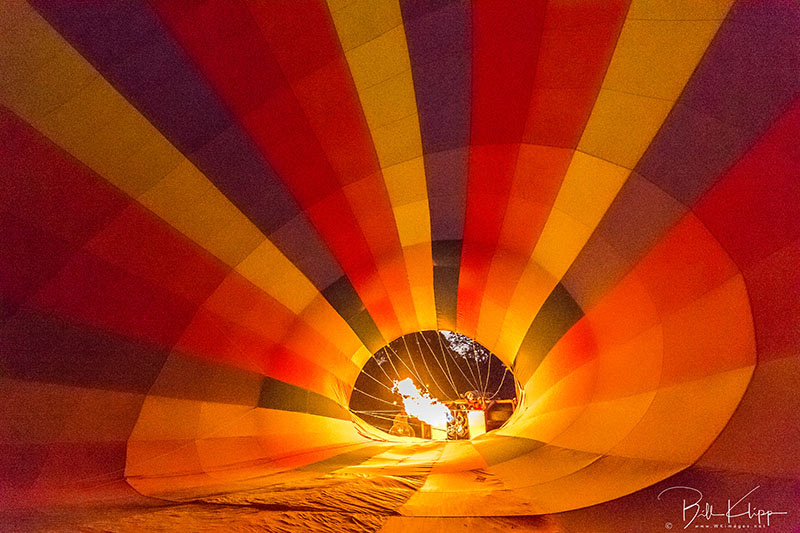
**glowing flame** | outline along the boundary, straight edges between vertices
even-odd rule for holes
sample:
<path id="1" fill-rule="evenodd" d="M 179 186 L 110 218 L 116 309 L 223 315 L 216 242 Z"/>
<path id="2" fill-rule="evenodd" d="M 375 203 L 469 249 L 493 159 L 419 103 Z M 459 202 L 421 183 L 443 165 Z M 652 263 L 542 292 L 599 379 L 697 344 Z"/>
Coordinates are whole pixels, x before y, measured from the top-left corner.
<path id="1" fill-rule="evenodd" d="M 448 420 L 450 420 L 452 416 L 448 407 L 441 403 L 436 399 L 431 397 L 426 393 L 420 393 L 410 378 L 406 378 L 401 381 L 394 380 L 393 392 L 401 396 L 407 414 L 438 428 L 446 428 Z"/>

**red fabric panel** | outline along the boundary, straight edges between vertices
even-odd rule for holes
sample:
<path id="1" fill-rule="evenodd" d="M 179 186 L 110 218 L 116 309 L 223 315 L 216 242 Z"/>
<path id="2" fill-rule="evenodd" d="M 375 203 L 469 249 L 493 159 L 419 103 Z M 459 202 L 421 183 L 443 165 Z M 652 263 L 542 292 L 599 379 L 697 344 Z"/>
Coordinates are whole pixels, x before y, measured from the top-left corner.
<path id="1" fill-rule="evenodd" d="M 592 0 L 579 2 L 548 2 L 538 66 L 523 140 L 528 143 L 572 148 L 576 147 L 590 114 L 612 55 L 627 12 L 629 0 Z"/>
<path id="2" fill-rule="evenodd" d="M 497 245 L 524 129 L 536 68 L 546 2 L 541 1 L 497 2 L 482 1 L 473 3 L 473 65 L 471 146 L 469 160 L 468 191 L 458 293 L 458 330 L 468 335 L 474 335 L 489 266 Z M 497 91 L 498 84 L 502 85 L 503 91 Z"/>
<path id="3" fill-rule="evenodd" d="M 29 295 L 28 306 L 53 312 L 67 319 L 95 326 L 161 346 L 171 346 L 190 319 L 195 309 L 226 275 L 227 268 L 114 188 L 7 111 L 0 109 L 0 121 L 5 133 L 0 155 L 8 172 L 3 172 L 3 210 L 2 223 L 12 244 L 9 249 L 14 262 L 0 262 L 8 273 L 9 293 L 19 303 Z"/>
<path id="4" fill-rule="evenodd" d="M 366 290 L 367 280 L 377 269 L 371 250 L 348 200 L 340 191 L 341 185 L 365 177 L 378 170 L 377 161 L 346 63 L 326 8 L 323 3 L 297 2 L 270 4 L 267 11 L 256 6 L 251 10 L 244 4 L 217 0 L 194 6 L 172 2 L 151 2 L 158 14 L 231 109 L 300 204 L 341 265 L 378 325 L 384 330 L 397 328 L 397 318 L 384 287 L 372 285 L 376 292 Z M 385 189 L 370 201 L 371 212 L 380 214 L 380 224 L 394 228 L 394 219 Z M 398 235 L 394 231 L 388 238 L 397 254 L 401 254 Z"/>
<path id="5" fill-rule="evenodd" d="M 745 269 L 800 237 L 800 141 L 800 98 L 787 111 L 737 163 L 723 176 L 722 180 L 693 207 L 697 215 L 715 236 L 740 268 Z"/>

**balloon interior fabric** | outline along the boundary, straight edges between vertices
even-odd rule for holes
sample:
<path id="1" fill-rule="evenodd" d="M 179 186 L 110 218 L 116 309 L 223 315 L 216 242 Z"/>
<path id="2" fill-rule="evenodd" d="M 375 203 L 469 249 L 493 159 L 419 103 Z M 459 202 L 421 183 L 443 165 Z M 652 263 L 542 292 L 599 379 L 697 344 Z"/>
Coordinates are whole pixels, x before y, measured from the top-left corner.
<path id="1" fill-rule="evenodd" d="M 726 500 L 747 496 L 749 515 L 696 517 L 695 524 L 767 525 L 777 532 L 800 526 L 800 4 L 791 0 L 517 0 L 97 1 L 4 0 L 0 7 L 0 484 L 3 529 L 204 530 L 423 530 L 658 531 L 685 526 L 675 485 L 696 489 L 723 514 Z M 469 440 L 433 441 L 370 431 L 348 408 L 357 378 L 372 354 L 402 336 L 436 330 L 461 333 L 483 345 L 512 371 L 520 387 L 520 404 L 503 427 Z"/>

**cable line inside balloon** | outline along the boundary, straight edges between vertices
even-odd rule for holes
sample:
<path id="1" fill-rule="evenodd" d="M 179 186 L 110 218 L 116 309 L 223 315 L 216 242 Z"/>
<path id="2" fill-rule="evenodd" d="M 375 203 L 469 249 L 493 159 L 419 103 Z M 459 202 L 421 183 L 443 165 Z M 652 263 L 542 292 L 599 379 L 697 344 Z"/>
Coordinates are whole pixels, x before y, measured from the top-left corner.
<path id="1" fill-rule="evenodd" d="M 484 346 L 462 334 L 445 330 L 431 331 L 412 333 L 396 339 L 380 349 L 365 363 L 355 383 L 349 406 L 352 413 L 360 419 L 394 437 L 413 437 L 440 440 L 469 439 L 501 427 L 512 415 L 517 405 L 517 383 L 510 369 Z"/>

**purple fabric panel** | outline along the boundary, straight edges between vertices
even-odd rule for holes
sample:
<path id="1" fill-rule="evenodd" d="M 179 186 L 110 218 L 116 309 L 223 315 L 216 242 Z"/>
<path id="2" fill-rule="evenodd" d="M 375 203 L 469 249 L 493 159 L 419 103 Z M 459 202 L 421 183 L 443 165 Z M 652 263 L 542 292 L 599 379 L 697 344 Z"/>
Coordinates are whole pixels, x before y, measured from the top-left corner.
<path id="1" fill-rule="evenodd" d="M 426 152 L 444 150 L 464 146 L 468 143 L 470 122 L 471 56 L 471 10 L 467 3 L 455 0 L 448 2 L 403 2 L 403 15 L 421 125 Z"/>
<path id="2" fill-rule="evenodd" d="M 461 240 L 463 236 L 464 223 L 466 204 L 466 179 L 468 164 L 469 148 L 464 147 L 448 151 L 428 153 L 425 157 L 425 162 L 428 184 L 428 194 L 431 213 L 431 232 L 433 241 Z"/>
<path id="3" fill-rule="evenodd" d="M 637 167 L 641 174 L 686 205 L 691 205 L 757 140 L 800 90 L 800 4 L 774 0 L 761 2 L 743 1 L 733 7 L 666 122 Z"/>
<path id="4" fill-rule="evenodd" d="M 429 2 L 405 1 L 401 3 L 416 94 L 428 187 L 432 241 L 462 239 L 463 231 L 467 176 L 466 149 L 469 145 L 471 92 L 471 8 L 468 2 L 461 0 L 442 0 Z"/>
<path id="5" fill-rule="evenodd" d="M 800 5 L 776 0 L 767 2 L 740 2 L 732 9 L 666 121 L 629 180 L 622 189 L 594 233 L 565 276 L 563 282 L 583 308 L 589 308 L 630 270 L 669 229 L 749 148 L 797 95 L 800 88 Z"/>
<path id="6" fill-rule="evenodd" d="M 321 292 L 344 275 L 339 265 L 335 260 L 320 237 L 315 232 L 305 213 L 301 212 L 271 235 L 271 240 L 309 279 Z"/>
<path id="7" fill-rule="evenodd" d="M 582 308 L 588 309 L 630 271 L 635 264 L 688 209 L 666 193 L 635 172 L 624 185 L 600 224 L 563 278 L 562 282 Z"/>
<path id="8" fill-rule="evenodd" d="M 239 126 L 234 124 L 191 155 L 189 157 L 223 193 L 235 205 L 266 235 L 270 236 L 301 211 L 297 204 L 263 159 L 258 155 L 255 147 L 245 135 Z"/>
<path id="9" fill-rule="evenodd" d="M 266 235 L 272 237 L 282 252 L 310 277 L 320 290 L 342 275 L 341 269 L 310 224 L 296 222 L 305 218 L 294 199 L 259 153 L 256 147 L 224 107 L 212 89 L 191 64 L 149 7 L 140 2 L 125 2 L 66 4 L 38 0 L 34 3 L 41 14 L 180 150 Z M 277 231 L 287 225 L 291 227 L 282 232 Z"/>
<path id="10" fill-rule="evenodd" d="M 36 0 L 35 7 L 68 40 L 149 120 L 183 153 L 201 169 L 265 234 L 269 234 L 296 214 L 299 208 L 249 140 L 235 123 L 206 82 L 187 60 L 180 48 L 172 41 L 150 8 L 140 2 L 116 2 L 58 3 Z"/>
<path id="11" fill-rule="evenodd" d="M 138 2 L 106 2 L 64 3 L 33 0 L 34 6 L 57 30 L 150 120 L 164 131 L 172 143 L 186 154 L 196 151 L 231 125 L 231 118 L 219 104 L 208 86 L 201 81 L 175 44 L 171 42 L 149 9 Z"/>

